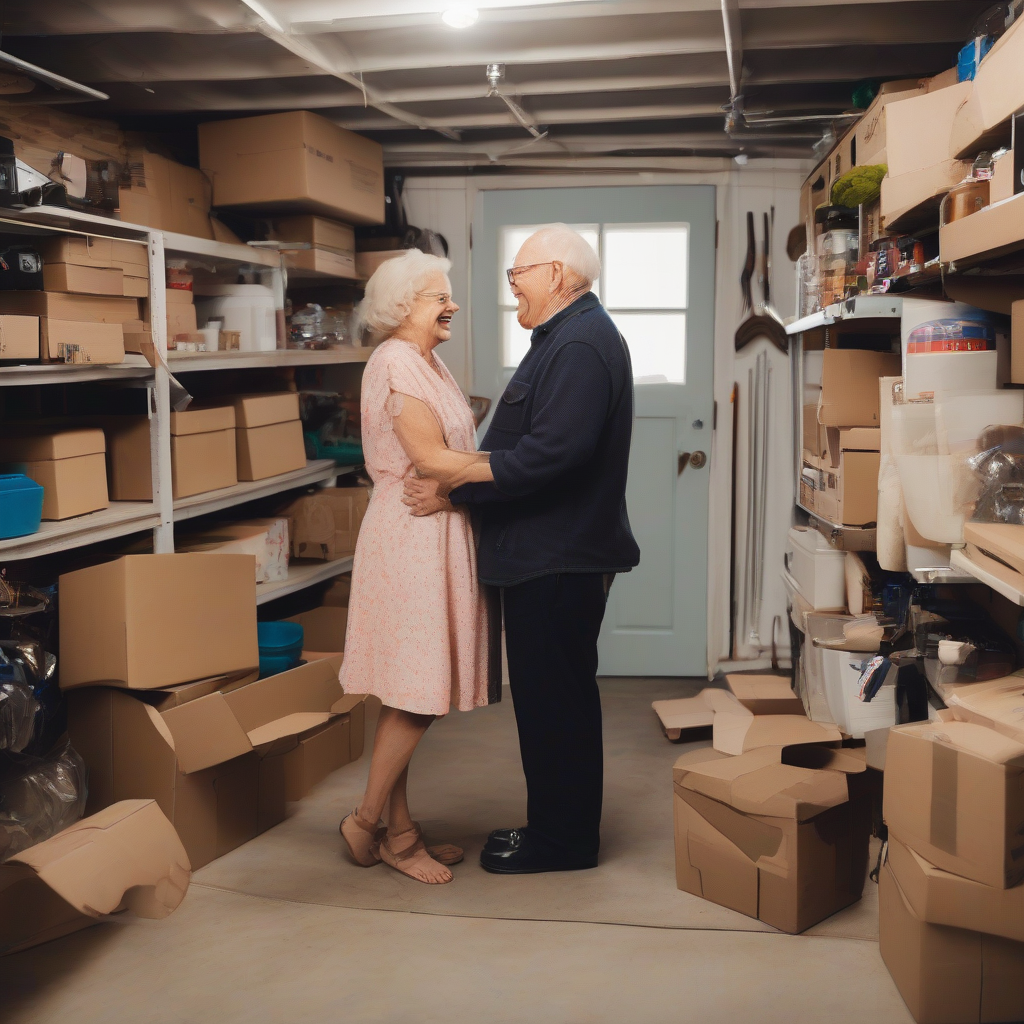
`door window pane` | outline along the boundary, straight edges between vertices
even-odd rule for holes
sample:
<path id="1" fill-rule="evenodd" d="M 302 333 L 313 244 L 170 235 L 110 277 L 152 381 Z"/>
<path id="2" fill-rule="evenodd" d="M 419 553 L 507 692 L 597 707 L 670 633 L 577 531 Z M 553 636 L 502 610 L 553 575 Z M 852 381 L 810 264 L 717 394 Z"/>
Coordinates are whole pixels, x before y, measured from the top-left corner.
<path id="1" fill-rule="evenodd" d="M 606 306 L 617 309 L 685 309 L 687 305 L 688 226 L 681 225 L 609 225 L 604 227 L 603 242 L 604 275 Z"/>
<path id="2" fill-rule="evenodd" d="M 519 326 L 515 309 L 504 309 L 502 313 L 503 341 L 503 355 L 505 367 L 517 367 L 529 349 L 532 332 Z"/>
<path id="3" fill-rule="evenodd" d="M 654 379 L 676 383 L 685 383 L 686 325 L 686 314 L 682 312 L 671 312 L 633 313 L 612 311 L 611 317 L 627 342 L 630 353 L 635 381 L 642 382 L 642 378 Z"/>

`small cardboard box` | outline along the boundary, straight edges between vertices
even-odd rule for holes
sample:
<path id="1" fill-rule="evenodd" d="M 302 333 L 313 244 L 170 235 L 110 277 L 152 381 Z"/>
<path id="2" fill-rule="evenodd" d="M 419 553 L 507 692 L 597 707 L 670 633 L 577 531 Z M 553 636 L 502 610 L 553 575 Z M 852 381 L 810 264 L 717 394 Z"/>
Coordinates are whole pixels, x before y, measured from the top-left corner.
<path id="1" fill-rule="evenodd" d="M 823 352 L 822 369 L 822 386 L 818 409 L 818 422 L 827 427 L 879 427 L 879 381 L 880 377 L 902 375 L 901 355 L 862 350 L 827 349 Z"/>
<path id="2" fill-rule="evenodd" d="M 306 466 L 304 441 L 300 421 L 296 419 L 248 429 L 237 428 L 235 432 L 238 473 L 239 481 L 255 481 L 301 469 Z"/>
<path id="3" fill-rule="evenodd" d="M 345 129 L 319 115 L 304 110 L 224 121 L 208 122 L 199 126 L 200 165 L 213 182 L 213 205 L 312 213 L 341 219 L 358 224 L 380 224 L 384 222 L 384 197 L 382 145 Z"/>
<path id="4" fill-rule="evenodd" d="M 861 428 L 844 429 L 828 428 L 829 459 L 823 475 L 824 487 L 817 508 L 829 521 L 837 525 L 864 526 L 877 521 L 878 478 L 880 463 L 880 428 Z"/>
<path id="5" fill-rule="evenodd" d="M 254 573 L 250 555 L 179 554 L 131 555 L 60 576 L 60 682 L 63 689 L 100 685 L 136 689 L 157 689 L 214 676 L 249 671 L 259 665 Z"/>
<path id="6" fill-rule="evenodd" d="M 38 317 L 18 315 L 0 315 L 0 360 L 38 359 L 40 355 L 40 326 Z"/>
<path id="7" fill-rule="evenodd" d="M 307 243 L 319 250 L 324 250 L 340 257 L 349 275 L 355 275 L 355 237 L 354 230 L 350 225 L 326 218 L 306 215 L 286 218 L 277 218 L 272 221 L 270 227 L 270 237 L 279 241 Z"/>
<path id="8" fill-rule="evenodd" d="M 896 833 L 890 830 L 888 834 L 887 856 L 889 865 L 916 917 L 925 923 L 960 928 L 991 935 L 997 935 L 1015 942 L 1024 943 L 1024 884 L 1007 889 L 992 887 L 937 868 L 900 841 Z"/>
<path id="9" fill-rule="evenodd" d="M 160 712 L 144 700 L 118 690 L 95 687 L 69 694 L 69 736 L 90 770 L 89 809 L 133 796 L 155 798 L 174 825 L 196 869 L 283 820 L 288 796 L 300 797 L 327 772 L 362 755 L 365 697 L 345 695 L 338 680 L 339 658 L 321 660 L 227 691 L 216 691 Z"/>
<path id="10" fill-rule="evenodd" d="M 149 252 L 147 243 L 128 240 L 110 239 L 111 251 L 111 265 L 120 268 L 127 275 L 149 279 Z"/>
<path id="11" fill-rule="evenodd" d="M 124 296 L 123 273 L 119 268 L 105 268 L 67 263 L 46 263 L 43 268 L 44 290 L 51 292 L 78 293 L 111 296 Z"/>
<path id="12" fill-rule="evenodd" d="M 40 339 L 40 354 L 43 360 L 75 364 L 82 363 L 113 364 L 123 362 L 125 353 L 123 325 L 116 323 L 88 322 L 39 317 Z"/>
<path id="13" fill-rule="evenodd" d="M 955 117 L 972 92 L 972 82 L 963 82 L 935 91 L 894 101 L 886 107 L 885 148 L 889 176 L 898 177 L 949 161 L 950 142 Z"/>
<path id="14" fill-rule="evenodd" d="M 807 768 L 782 763 L 778 747 L 756 750 L 738 757 L 726 757 L 717 751 L 695 750 L 677 760 L 673 773 L 677 886 L 685 890 L 791 933 L 800 932 L 860 899 L 866 875 L 871 821 L 870 800 L 863 778 L 865 764 L 838 751 L 822 751 L 821 767 Z"/>
<path id="15" fill-rule="evenodd" d="M 277 392 L 273 393 L 240 395 L 234 397 L 233 401 L 236 413 L 236 427 L 247 429 L 300 419 L 298 395 L 294 392 Z"/>
<path id="16" fill-rule="evenodd" d="M 61 520 L 107 508 L 109 503 L 104 452 L 106 443 L 101 429 L 74 429 L 51 433 L 0 438 L 0 461 L 6 465 L 8 472 L 25 473 L 44 488 L 42 519 L 47 520 Z"/>
<path id="17" fill-rule="evenodd" d="M 282 511 L 289 517 L 293 557 L 321 559 L 329 561 L 354 553 L 359 531 L 370 500 L 370 488 L 364 487 L 326 488 L 298 499 Z"/>
<path id="18" fill-rule="evenodd" d="M 153 800 L 128 800 L 115 803 L 0 864 L 0 955 L 17 952 L 92 925 L 108 915 L 127 910 L 142 918 L 161 919 L 173 912 L 183 900 L 190 881 L 191 866 L 185 850 L 168 819 Z"/>
<path id="19" fill-rule="evenodd" d="M 730 691 L 742 705 L 755 715 L 788 715 L 805 716 L 802 700 L 793 692 L 790 678 L 776 675 L 750 674 L 726 674 L 725 679 Z"/>
<path id="20" fill-rule="evenodd" d="M 176 541 L 176 551 L 247 554 L 254 556 L 256 571 L 256 583 L 263 583 L 287 579 L 289 553 L 288 520 L 284 518 L 258 519 L 235 523 L 224 523 Z M 338 648 L 311 648 L 315 650 L 342 650 Z"/>
<path id="21" fill-rule="evenodd" d="M 947 1024 L 952 1021 L 985 1023 L 1024 1020 L 1024 943 L 964 929 L 928 923 L 919 918 L 898 882 L 891 863 L 883 864 L 879 879 L 879 947 L 881 956 L 917 1024 Z"/>
<path id="22" fill-rule="evenodd" d="M 182 289 L 167 288 L 166 293 L 167 334 L 170 339 L 181 334 L 193 334 L 197 332 L 197 315 L 192 292 Z"/>
<path id="23" fill-rule="evenodd" d="M 347 607 L 324 605 L 291 617 L 285 620 L 301 624 L 304 629 L 304 648 L 309 651 L 335 653 L 344 651 L 345 645 L 348 611 Z"/>
<path id="24" fill-rule="evenodd" d="M 968 258 L 977 254 L 1015 245 L 1024 234 L 1024 193 L 1020 193 L 995 205 L 990 205 L 971 215 L 943 225 L 940 229 L 940 259 L 945 263 Z"/>
<path id="25" fill-rule="evenodd" d="M 123 295 L 141 298 L 146 298 L 149 294 L 149 280 L 148 276 L 140 276 L 124 274 L 122 279 Z"/>
<path id="26" fill-rule="evenodd" d="M 887 823 L 906 845 L 939 868 L 990 886 L 1006 888 L 1024 881 L 1024 744 L 977 723 L 952 720 L 950 711 L 943 711 L 938 721 L 894 727 L 890 729 L 886 754 L 886 781 L 883 813 Z"/>
<path id="27" fill-rule="evenodd" d="M 291 271 L 303 271 L 345 278 L 356 278 L 354 258 L 349 259 L 334 252 L 320 249 L 307 249 L 284 253 L 285 267 Z M 295 274 L 296 279 L 302 275 Z"/>

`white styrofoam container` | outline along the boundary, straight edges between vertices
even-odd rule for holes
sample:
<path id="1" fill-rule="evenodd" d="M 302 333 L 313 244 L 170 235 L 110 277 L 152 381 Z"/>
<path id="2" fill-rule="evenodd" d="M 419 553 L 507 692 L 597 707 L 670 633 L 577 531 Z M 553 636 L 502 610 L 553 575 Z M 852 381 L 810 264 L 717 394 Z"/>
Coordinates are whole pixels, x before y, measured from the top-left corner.
<path id="1" fill-rule="evenodd" d="M 242 352 L 274 351 L 277 346 L 277 321 L 273 288 L 267 286 L 254 284 L 210 285 L 196 291 L 195 302 L 198 316 L 204 323 L 211 319 L 223 319 L 223 330 L 240 332 L 239 347 Z"/>
<path id="2" fill-rule="evenodd" d="M 785 558 L 786 568 L 804 599 L 816 610 L 841 610 L 846 608 L 845 553 L 831 547 L 827 540 L 816 530 L 800 526 L 789 529 Z"/>
<path id="3" fill-rule="evenodd" d="M 896 725 L 895 668 L 891 669 L 888 678 L 871 701 L 866 703 L 858 698 L 860 676 L 873 655 L 821 649 L 826 699 L 835 722 L 842 732 L 856 739 L 863 738 L 866 732 Z"/>

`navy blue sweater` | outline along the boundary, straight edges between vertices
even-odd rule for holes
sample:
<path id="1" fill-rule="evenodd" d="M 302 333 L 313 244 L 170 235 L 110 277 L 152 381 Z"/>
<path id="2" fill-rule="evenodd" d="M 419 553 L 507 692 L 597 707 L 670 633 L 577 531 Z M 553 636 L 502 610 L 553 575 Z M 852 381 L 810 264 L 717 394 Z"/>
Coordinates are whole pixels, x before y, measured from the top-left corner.
<path id="1" fill-rule="evenodd" d="M 623 573 L 639 563 L 639 549 L 629 526 L 625 495 L 633 416 L 633 383 L 629 352 L 619 332 L 593 293 L 587 293 L 532 332 L 531 346 L 500 398 L 481 447 L 489 454 L 494 483 L 471 483 L 452 491 L 451 501 L 473 505 L 481 525 L 478 562 L 480 580 L 489 585 L 509 586 L 547 574 L 567 572 Z"/>

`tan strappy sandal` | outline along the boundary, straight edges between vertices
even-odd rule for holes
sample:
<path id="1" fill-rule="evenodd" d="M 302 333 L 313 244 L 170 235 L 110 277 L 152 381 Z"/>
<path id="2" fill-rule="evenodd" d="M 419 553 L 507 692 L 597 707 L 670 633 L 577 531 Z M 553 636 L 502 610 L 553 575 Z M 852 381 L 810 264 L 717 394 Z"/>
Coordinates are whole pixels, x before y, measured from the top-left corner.
<path id="1" fill-rule="evenodd" d="M 361 866 L 368 867 L 373 866 L 381 862 L 380 844 L 387 832 L 386 826 L 380 821 L 373 825 L 360 818 L 357 808 L 350 814 L 343 818 L 339 826 L 339 831 L 353 860 Z M 344 830 L 345 821 L 351 820 L 361 830 L 371 836 L 371 842 L 365 854 L 359 855 Z"/>
<path id="2" fill-rule="evenodd" d="M 456 845 L 452 844 L 441 844 L 427 847 L 427 851 L 433 859 L 446 866 L 450 866 L 462 862 L 464 858 L 464 850 Z M 414 826 L 422 834 L 422 828 L 419 822 L 413 822 Z"/>
<path id="3" fill-rule="evenodd" d="M 411 828 L 393 835 L 389 833 L 381 840 L 379 851 L 383 861 L 401 873 L 426 884 L 445 884 L 451 881 L 453 876 L 450 871 L 447 879 L 432 880 L 419 878 L 409 870 L 414 866 L 409 862 L 419 854 L 423 854 L 441 866 L 431 855 L 427 849 L 418 826 L 414 824 Z M 414 835 L 414 840 L 408 847 L 397 851 L 393 849 L 392 844 L 395 840 Z"/>

